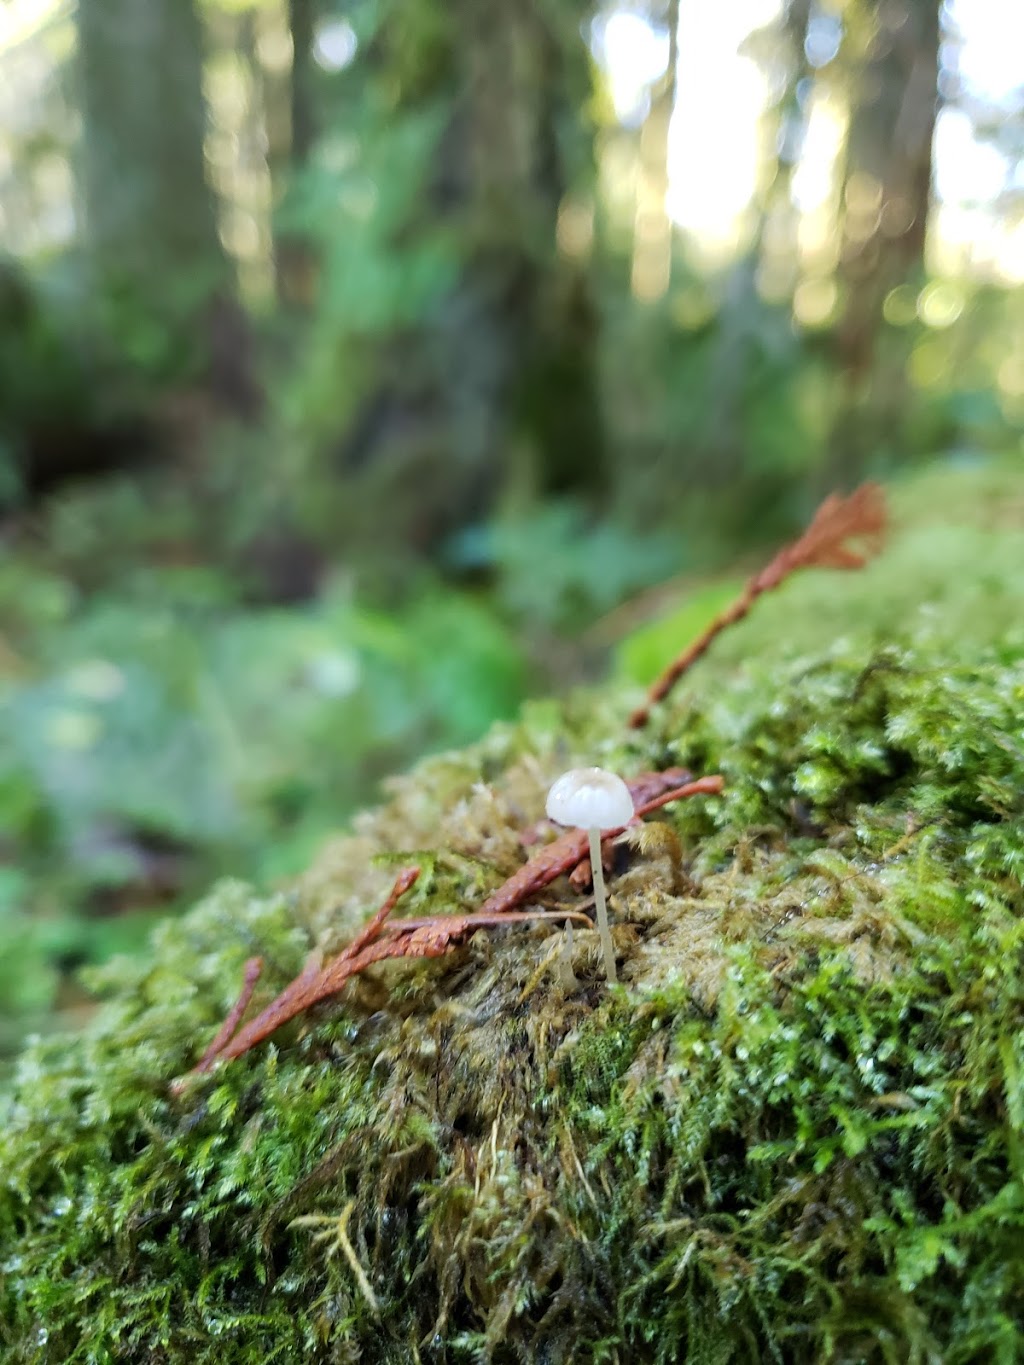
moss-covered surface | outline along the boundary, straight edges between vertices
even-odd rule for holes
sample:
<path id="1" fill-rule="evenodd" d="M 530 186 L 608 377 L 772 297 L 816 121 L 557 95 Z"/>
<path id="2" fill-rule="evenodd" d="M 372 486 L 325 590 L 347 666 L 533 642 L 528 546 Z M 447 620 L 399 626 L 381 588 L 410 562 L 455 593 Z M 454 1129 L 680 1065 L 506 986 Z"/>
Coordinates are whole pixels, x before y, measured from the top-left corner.
<path id="1" fill-rule="evenodd" d="M 534 708 L 469 752 L 430 761 L 395 784 L 390 805 L 362 818 L 287 897 L 268 899 L 231 884 L 158 933 L 148 960 L 103 970 L 108 1005 L 83 1037 L 41 1041 L 25 1055 L 0 1141 L 0 1358 L 7 1362 L 242 1363 L 376 1361 L 1012 1362 L 1024 1358 L 1024 649 L 1007 635 L 965 649 L 931 622 L 858 630 L 830 645 L 836 623 L 824 618 L 815 651 L 695 675 L 644 736 L 624 737 L 620 694 Z M 238 988 L 243 960 L 257 950 L 268 960 L 267 993 L 294 974 L 313 940 L 341 941 L 384 893 L 397 861 L 426 867 L 406 912 L 470 908 L 524 858 L 516 833 L 540 816 L 547 780 L 577 758 L 632 772 L 674 761 L 727 775 L 727 793 L 665 814 L 684 847 L 682 864 L 664 827 L 621 855 L 611 892 L 623 985 L 602 985 L 595 934 L 576 935 L 576 990 L 560 985 L 549 926 L 483 933 L 445 960 L 391 967 L 350 987 L 341 1001 L 172 1099 L 167 1087 L 199 1054 Z"/>

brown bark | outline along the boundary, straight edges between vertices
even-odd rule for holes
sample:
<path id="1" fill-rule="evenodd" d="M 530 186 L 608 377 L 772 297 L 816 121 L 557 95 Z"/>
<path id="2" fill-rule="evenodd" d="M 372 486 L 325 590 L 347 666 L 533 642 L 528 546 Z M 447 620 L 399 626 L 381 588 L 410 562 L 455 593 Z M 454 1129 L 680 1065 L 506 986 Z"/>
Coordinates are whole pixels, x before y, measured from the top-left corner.
<path id="1" fill-rule="evenodd" d="M 315 34 L 316 0 L 288 0 L 288 22 L 292 45 L 292 60 L 286 91 L 287 150 L 285 155 L 276 157 L 278 173 L 286 183 L 308 165 L 317 132 L 317 124 L 314 94 L 313 46 Z M 275 233 L 274 250 L 276 284 L 279 301 L 286 307 L 302 310 L 309 310 L 315 302 L 318 267 L 316 253 L 308 239 L 293 229 Z"/>
<path id="2" fill-rule="evenodd" d="M 574 175 L 566 149 L 566 129 L 576 127 L 589 76 L 576 16 L 545 0 L 449 0 L 419 0 L 419 23 L 432 19 L 429 63 L 395 72 L 408 53 L 384 31 L 373 54 L 381 72 L 390 71 L 410 113 L 439 94 L 453 108 L 408 235 L 445 223 L 457 240 L 459 275 L 430 320 L 382 346 L 380 380 L 349 429 L 342 454 L 343 470 L 368 481 L 393 509 L 393 535 L 427 552 L 460 526 L 488 518 L 503 488 L 514 482 L 542 493 L 600 493 L 606 474 L 602 423 L 594 376 L 597 319 L 584 266 L 559 256 L 556 241 L 558 213 Z M 404 12 L 403 25 L 417 17 Z"/>
<path id="3" fill-rule="evenodd" d="M 151 368 L 176 380 L 198 381 L 219 406 L 250 416 L 261 401 L 250 367 L 248 323 L 235 298 L 233 276 L 218 237 L 214 203 L 205 175 L 204 145 L 206 110 L 202 89 L 202 32 L 192 0 L 80 0 L 78 11 L 78 76 L 83 126 L 79 157 L 88 253 L 99 289 L 117 304 L 122 331 L 130 335 L 136 327 L 151 352 L 156 327 L 161 329 L 162 356 L 150 359 Z"/>
<path id="4" fill-rule="evenodd" d="M 843 383 L 843 396 L 829 463 L 828 482 L 850 483 L 859 479 L 880 435 L 894 426 L 905 398 L 901 357 L 879 357 L 885 299 L 893 288 L 920 275 L 923 267 L 931 188 L 932 145 L 938 101 L 939 0 L 875 0 L 869 9 L 870 30 L 855 69 L 844 181 L 844 221 L 839 274 L 844 303 L 834 340 Z"/>

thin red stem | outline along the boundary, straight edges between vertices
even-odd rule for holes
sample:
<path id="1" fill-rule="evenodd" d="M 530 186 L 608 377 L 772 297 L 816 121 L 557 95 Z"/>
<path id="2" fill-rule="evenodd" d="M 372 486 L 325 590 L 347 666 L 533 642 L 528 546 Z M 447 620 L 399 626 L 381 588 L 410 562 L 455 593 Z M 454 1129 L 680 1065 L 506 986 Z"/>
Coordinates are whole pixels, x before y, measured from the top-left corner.
<path id="1" fill-rule="evenodd" d="M 653 706 L 664 699 L 679 680 L 707 651 L 716 638 L 728 627 L 744 618 L 759 596 L 776 588 L 798 569 L 813 566 L 841 569 L 861 568 L 880 546 L 886 518 L 883 494 L 877 484 L 864 484 L 845 499 L 833 494 L 822 503 L 808 527 L 798 539 L 782 548 L 766 567 L 750 578 L 736 600 L 720 613 L 697 639 L 672 661 L 650 687 L 646 700 L 629 717 L 629 728 L 641 728 L 647 723 Z M 852 539 L 865 542 L 863 549 L 854 549 L 846 543 Z"/>

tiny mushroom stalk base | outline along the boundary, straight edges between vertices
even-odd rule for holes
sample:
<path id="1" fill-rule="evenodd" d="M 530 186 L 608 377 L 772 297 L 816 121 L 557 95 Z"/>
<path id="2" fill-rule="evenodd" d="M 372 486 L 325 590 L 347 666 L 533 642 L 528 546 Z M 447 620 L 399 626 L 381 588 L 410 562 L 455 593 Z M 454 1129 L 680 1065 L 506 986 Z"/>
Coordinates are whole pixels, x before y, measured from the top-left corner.
<path id="1" fill-rule="evenodd" d="M 606 976 L 609 984 L 617 984 L 617 970 L 613 942 L 611 936 L 606 901 L 600 835 L 600 829 L 589 827 L 588 831 L 590 855 L 593 877 L 597 923 L 605 965 Z"/>
<path id="2" fill-rule="evenodd" d="M 601 831 L 625 826 L 634 816 L 634 805 L 629 789 L 620 777 L 597 766 L 566 771 L 552 786 L 547 797 L 546 812 L 551 821 L 586 831 L 588 835 L 598 929 L 608 982 L 614 984 L 617 980 L 616 965 L 608 918 L 601 849 Z"/>

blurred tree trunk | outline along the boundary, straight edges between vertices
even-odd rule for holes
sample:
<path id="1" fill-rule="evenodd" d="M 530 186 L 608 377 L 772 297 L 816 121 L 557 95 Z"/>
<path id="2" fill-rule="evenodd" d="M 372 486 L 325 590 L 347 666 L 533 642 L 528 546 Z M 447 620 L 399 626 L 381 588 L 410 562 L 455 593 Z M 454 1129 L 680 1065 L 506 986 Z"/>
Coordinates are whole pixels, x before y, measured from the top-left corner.
<path id="1" fill-rule="evenodd" d="M 669 132 L 676 100 L 680 14 L 680 0 L 668 0 L 664 21 L 668 36 L 668 53 L 665 74 L 651 92 L 650 108 L 641 130 L 638 149 L 637 184 L 631 274 L 631 290 L 634 297 L 644 302 L 655 302 L 666 294 L 671 286 L 672 262 L 675 232 L 667 203 L 669 184 Z"/>
<path id="2" fill-rule="evenodd" d="M 799 263 L 797 242 L 798 214 L 792 196 L 793 177 L 802 151 L 807 126 L 811 73 L 806 47 L 812 11 L 812 0 L 787 0 L 777 30 L 777 62 L 783 68 L 778 83 L 782 92 L 767 116 L 774 138 L 774 167 L 766 188 L 755 246 L 764 267 L 773 272 L 779 271 L 783 250 L 788 258 L 790 289 L 796 285 Z"/>
<path id="3" fill-rule="evenodd" d="M 316 7 L 315 0 L 288 0 L 288 19 L 292 45 L 291 89 L 291 160 L 294 168 L 303 167 L 308 161 L 316 130 L 313 91 L 313 47 L 315 32 Z"/>
<path id="4" fill-rule="evenodd" d="M 703 482 L 711 489 L 726 493 L 727 507 L 719 514 L 730 523 L 732 492 L 738 480 L 757 485 L 764 500 L 777 499 L 785 478 L 770 470 L 750 470 L 744 420 L 751 402 L 752 375 L 761 372 L 765 308 L 762 296 L 763 283 L 773 284 L 772 275 L 785 269 L 791 289 L 796 271 L 796 216 L 791 194 L 792 178 L 802 142 L 805 112 L 799 97 L 800 84 L 808 74 L 805 46 L 811 9 L 810 0 L 788 0 L 776 24 L 759 35 L 763 48 L 762 62 L 777 71 L 778 100 L 766 114 L 765 142 L 770 160 L 754 205 L 756 216 L 749 247 L 733 266 L 726 281 L 717 317 L 705 399 L 704 435 L 695 448 Z"/>
<path id="5" fill-rule="evenodd" d="M 906 396 L 903 353 L 897 338 L 890 336 L 882 347 L 885 297 L 898 285 L 918 279 L 922 272 L 931 193 L 932 145 L 938 104 L 939 0 L 873 0 L 862 15 L 867 31 L 853 27 L 851 37 L 860 49 L 853 66 L 852 101 L 844 177 L 842 246 L 839 273 L 844 308 L 835 332 L 835 345 L 842 375 L 843 393 L 827 470 L 827 482 L 853 484 L 862 477 L 869 462 L 894 438 Z"/>
<path id="6" fill-rule="evenodd" d="M 213 198 L 205 178 L 204 145 L 206 113 L 202 90 L 201 31 L 191 0 L 82 0 L 78 4 L 78 71 L 83 126 L 79 159 L 88 248 L 98 283 L 114 308 L 118 330 L 154 372 L 179 377 L 199 374 L 214 397 L 227 408 L 248 414 L 259 401 L 248 363 L 247 326 L 233 295 L 232 276 L 217 234 Z"/>
<path id="7" fill-rule="evenodd" d="M 293 54 L 285 92 L 280 81 L 271 97 L 288 106 L 283 116 L 276 119 L 278 125 L 287 122 L 287 138 L 272 138 L 272 170 L 286 185 L 307 167 L 317 132 L 313 56 L 317 10 L 316 0 L 287 0 L 287 19 Z M 309 310 L 314 300 L 317 269 L 315 255 L 308 239 L 292 227 L 274 232 L 274 261 L 278 299 L 285 307 Z M 281 154 L 282 142 L 287 149 Z"/>
<path id="8" fill-rule="evenodd" d="M 575 24 L 563 26 L 561 8 L 547 0 L 505 0 L 497 7 L 488 0 L 453 0 L 460 42 L 461 111 L 467 159 L 466 209 L 471 249 L 462 288 L 478 300 L 477 329 L 456 341 L 468 358 L 483 341 L 491 347 L 497 364 L 481 400 L 493 404 L 507 430 L 497 434 L 496 449 L 518 434 L 534 467 L 534 480 L 539 492 L 600 494 L 607 474 L 594 371 L 597 324 L 583 267 L 560 256 L 556 245 L 558 216 L 570 180 L 559 133 L 580 115 L 572 97 L 586 90 L 586 52 Z"/>
<path id="9" fill-rule="evenodd" d="M 579 0 L 418 0 L 380 40 L 371 57 L 378 77 L 403 96 L 398 117 L 445 103 L 451 110 L 439 145 L 416 226 L 445 224 L 458 244 L 458 278 L 426 325 L 382 348 L 380 384 L 367 397 L 345 440 L 344 467 L 391 483 L 394 536 L 424 551 L 436 547 L 450 532 L 488 517 L 507 488 L 597 500 L 606 489 L 608 470 L 596 376 L 597 312 L 592 300 L 585 250 L 575 256 L 559 251 L 559 216 L 593 149 L 581 115 L 590 89 L 588 54 L 579 29 L 591 9 Z M 413 43 L 409 31 L 427 35 Z"/>

